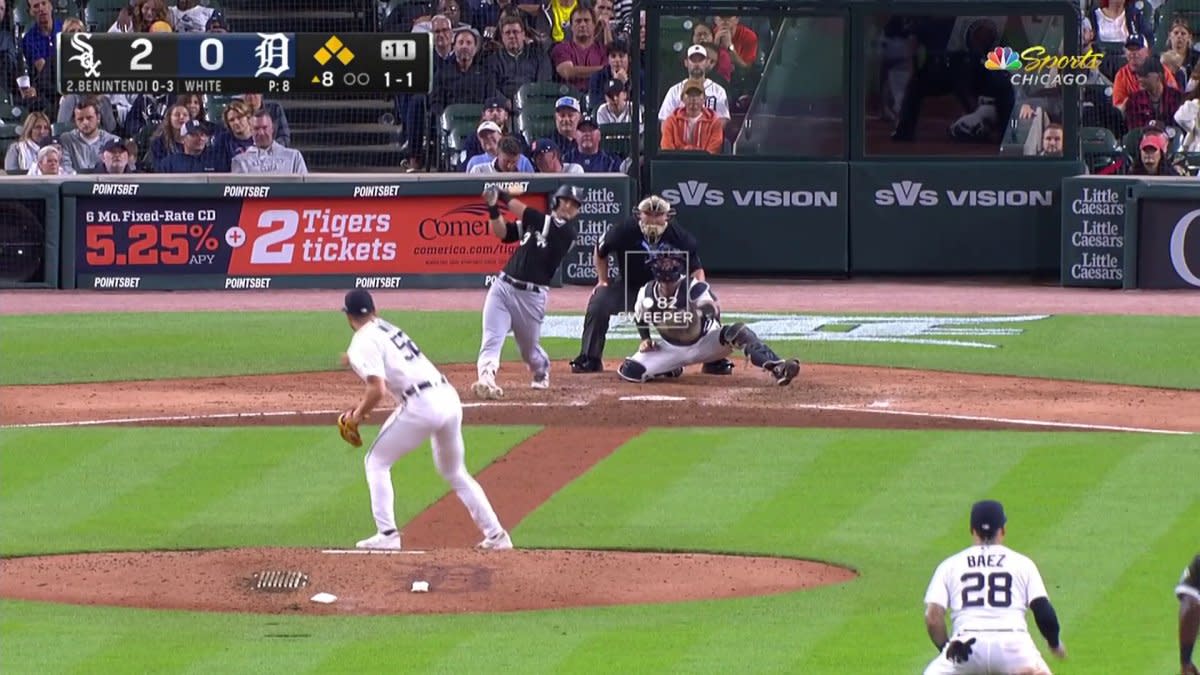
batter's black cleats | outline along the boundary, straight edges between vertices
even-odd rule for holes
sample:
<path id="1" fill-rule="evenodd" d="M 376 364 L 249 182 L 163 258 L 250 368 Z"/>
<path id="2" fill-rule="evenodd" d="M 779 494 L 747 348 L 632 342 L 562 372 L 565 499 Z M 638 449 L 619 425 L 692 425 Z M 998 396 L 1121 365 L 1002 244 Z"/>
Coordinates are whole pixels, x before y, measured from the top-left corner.
<path id="1" fill-rule="evenodd" d="M 776 380 L 777 386 L 787 386 L 800 373 L 800 363 L 796 358 L 782 361 L 768 362 L 764 367 L 772 373 Z"/>

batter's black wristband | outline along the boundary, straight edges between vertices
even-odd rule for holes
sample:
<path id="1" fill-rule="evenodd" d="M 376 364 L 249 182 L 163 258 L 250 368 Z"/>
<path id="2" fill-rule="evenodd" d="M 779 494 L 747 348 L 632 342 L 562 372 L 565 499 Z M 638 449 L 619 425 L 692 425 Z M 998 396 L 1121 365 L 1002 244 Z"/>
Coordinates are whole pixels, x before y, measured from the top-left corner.
<path id="1" fill-rule="evenodd" d="M 1193 653 L 1194 645 L 1194 644 L 1180 645 L 1180 654 L 1181 664 L 1185 665 L 1191 663 Z"/>
<path id="2" fill-rule="evenodd" d="M 651 334 L 648 325 L 638 325 L 637 328 L 639 336 L 643 340 L 651 340 Z"/>
<path id="3" fill-rule="evenodd" d="M 496 219 L 500 218 L 500 211 L 496 205 L 490 205 L 488 208 L 489 217 L 492 219 Z"/>

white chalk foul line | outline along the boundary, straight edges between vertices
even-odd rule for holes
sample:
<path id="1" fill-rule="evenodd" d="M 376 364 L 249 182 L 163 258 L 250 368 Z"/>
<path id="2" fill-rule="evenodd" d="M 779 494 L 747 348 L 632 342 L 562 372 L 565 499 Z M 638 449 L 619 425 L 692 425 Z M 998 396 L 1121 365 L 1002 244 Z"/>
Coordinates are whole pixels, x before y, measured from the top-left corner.
<path id="1" fill-rule="evenodd" d="M 1193 435 L 1197 432 L 1125 426 L 1107 425 L 1014 418 L 898 410 L 887 408 L 872 407 L 855 404 L 828 405 L 820 404 L 797 404 L 789 407 L 808 409 L 838 411 L 857 411 L 866 413 L 969 421 L 988 422 L 1041 427 L 1066 428 L 1095 431 L 1112 431 L 1180 435 Z"/>
<path id="2" fill-rule="evenodd" d="M 325 549 L 320 552 L 324 554 L 347 555 L 422 555 L 428 552 L 421 550 L 369 550 L 347 549 Z"/>

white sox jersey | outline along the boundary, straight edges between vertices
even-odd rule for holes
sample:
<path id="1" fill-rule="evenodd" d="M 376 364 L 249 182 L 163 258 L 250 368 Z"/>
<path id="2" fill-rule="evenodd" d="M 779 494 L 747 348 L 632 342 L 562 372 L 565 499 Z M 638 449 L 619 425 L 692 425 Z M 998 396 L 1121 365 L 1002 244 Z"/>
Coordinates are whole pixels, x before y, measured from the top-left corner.
<path id="1" fill-rule="evenodd" d="M 403 392 L 411 386 L 442 379 L 442 375 L 433 363 L 422 353 L 414 342 L 398 328 L 381 318 L 375 318 L 356 331 L 347 352 L 350 365 L 357 375 L 365 381 L 370 376 L 380 377 L 385 383 L 388 390 L 400 401 L 404 400 Z"/>
<path id="2" fill-rule="evenodd" d="M 688 283 L 679 283 L 674 294 L 661 294 L 658 290 L 658 282 L 650 281 L 639 290 L 636 302 L 635 316 L 638 321 L 647 323 L 655 327 L 664 341 L 675 346 L 688 346 L 696 343 L 715 326 L 719 327 L 716 299 L 707 283 L 689 277 Z M 711 307 L 710 313 L 701 313 L 702 307 Z"/>
<path id="3" fill-rule="evenodd" d="M 925 595 L 925 603 L 939 605 L 949 610 L 952 618 L 952 635 L 965 631 L 1027 631 L 1026 611 L 1032 601 L 1040 597 L 1048 597 L 1044 583 L 1036 565 L 1031 559 L 1002 545 L 976 545 L 968 548 L 943 561 L 936 570 Z"/>

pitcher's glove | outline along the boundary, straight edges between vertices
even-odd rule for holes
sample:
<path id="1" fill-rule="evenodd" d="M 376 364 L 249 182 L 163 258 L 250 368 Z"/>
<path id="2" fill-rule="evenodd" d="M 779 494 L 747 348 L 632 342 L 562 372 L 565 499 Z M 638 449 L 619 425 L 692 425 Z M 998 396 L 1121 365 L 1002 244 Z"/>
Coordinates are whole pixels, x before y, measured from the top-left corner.
<path id="1" fill-rule="evenodd" d="M 339 415 L 337 422 L 338 431 L 343 440 L 355 447 L 361 447 L 362 443 L 362 439 L 358 427 L 358 423 L 350 419 L 352 411 L 347 411 Z"/>
<path id="2" fill-rule="evenodd" d="M 950 641 L 946 649 L 946 658 L 955 663 L 967 663 L 972 652 L 972 646 L 977 638 L 971 638 L 965 642 L 954 640 Z"/>

